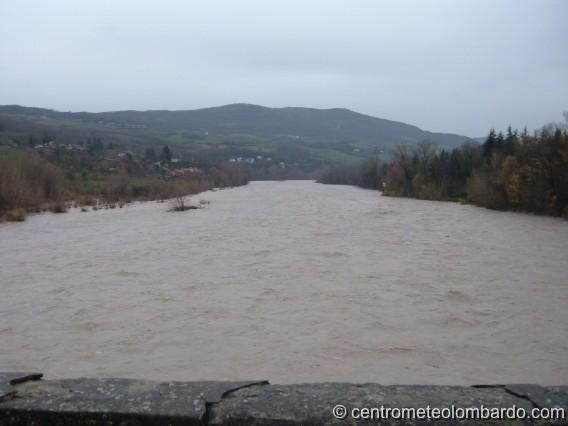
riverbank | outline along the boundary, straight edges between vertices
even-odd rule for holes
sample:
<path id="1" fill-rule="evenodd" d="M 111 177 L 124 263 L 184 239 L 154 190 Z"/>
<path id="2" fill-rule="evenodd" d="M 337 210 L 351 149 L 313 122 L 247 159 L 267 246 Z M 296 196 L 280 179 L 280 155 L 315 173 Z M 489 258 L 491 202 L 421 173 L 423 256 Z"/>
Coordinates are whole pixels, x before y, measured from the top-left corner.
<path id="1" fill-rule="evenodd" d="M 327 169 L 321 173 L 318 182 L 330 184 L 348 184 L 381 191 L 387 196 L 403 197 L 439 201 L 460 201 L 495 210 L 528 212 L 537 214 L 568 218 L 568 135 L 565 129 L 542 130 L 531 136 L 526 132 L 520 133 L 509 128 L 506 134 L 491 132 L 484 144 L 467 144 L 451 151 L 439 150 L 431 143 L 424 141 L 413 147 L 399 146 L 394 150 L 392 161 L 383 163 L 377 160 L 370 160 L 358 166 Z"/>
<path id="2" fill-rule="evenodd" d="M 35 153 L 19 152 L 13 156 L 0 156 L 0 221 L 24 221 L 28 214 L 50 211 L 54 213 L 63 213 L 72 207 L 99 209 L 120 207 L 130 202 L 159 200 L 192 195 L 215 188 L 232 187 L 248 184 L 249 174 L 246 168 L 228 164 L 200 169 L 187 167 L 183 169 L 170 169 L 163 165 L 145 168 L 138 164 L 138 172 L 126 167 L 130 160 L 126 160 L 125 166 L 117 169 L 84 173 L 82 178 L 78 178 L 71 170 L 60 167 Z"/>

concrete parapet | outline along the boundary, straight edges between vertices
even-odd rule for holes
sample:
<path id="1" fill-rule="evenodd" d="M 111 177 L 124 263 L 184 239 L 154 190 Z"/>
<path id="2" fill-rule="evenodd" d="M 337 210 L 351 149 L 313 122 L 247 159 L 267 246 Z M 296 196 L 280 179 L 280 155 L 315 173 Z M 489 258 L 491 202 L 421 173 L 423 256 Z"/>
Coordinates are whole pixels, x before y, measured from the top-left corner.
<path id="1" fill-rule="evenodd" d="M 0 373 L 0 425 L 65 425 L 78 424 L 101 425 L 288 425 L 407 424 L 508 424 L 512 425 L 539 424 L 568 424 L 565 419 L 471 419 L 467 420 L 427 418 L 423 419 L 393 418 L 397 411 L 390 411 L 391 419 L 363 419 L 367 410 L 375 409 L 375 418 L 379 407 L 394 409 L 448 409 L 453 408 L 521 409 L 530 414 L 534 408 L 551 410 L 560 408 L 568 413 L 568 386 L 511 385 L 449 386 L 400 385 L 386 386 L 377 384 L 321 383 L 286 385 L 272 385 L 265 381 L 220 382 L 212 381 L 184 382 L 161 382 L 127 379 L 86 379 L 41 380 L 42 375 L 38 373 Z"/>

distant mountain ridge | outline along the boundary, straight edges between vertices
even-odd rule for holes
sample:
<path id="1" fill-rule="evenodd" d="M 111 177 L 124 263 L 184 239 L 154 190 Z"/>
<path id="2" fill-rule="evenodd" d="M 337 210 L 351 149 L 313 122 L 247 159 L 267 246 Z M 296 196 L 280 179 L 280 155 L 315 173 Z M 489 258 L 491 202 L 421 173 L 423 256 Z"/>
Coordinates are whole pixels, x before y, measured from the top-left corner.
<path id="1" fill-rule="evenodd" d="M 83 112 L 59 112 L 54 110 L 10 105 L 0 106 L 0 114 L 8 114 L 13 116 L 46 117 L 56 119 L 77 120 L 89 123 L 111 123 L 119 125 L 150 128 L 170 132 L 196 132 L 220 135 L 250 135 L 273 139 L 283 137 L 309 140 L 312 145 L 335 143 L 344 143 L 387 148 L 401 144 L 413 144 L 423 140 L 430 140 L 444 147 L 454 147 L 473 140 L 465 136 L 447 133 L 430 132 L 408 124 L 367 115 L 341 108 L 319 109 L 296 107 L 273 108 L 241 103 L 216 107 L 188 110 L 158 110 L 138 111 L 130 110 L 95 113 Z"/>

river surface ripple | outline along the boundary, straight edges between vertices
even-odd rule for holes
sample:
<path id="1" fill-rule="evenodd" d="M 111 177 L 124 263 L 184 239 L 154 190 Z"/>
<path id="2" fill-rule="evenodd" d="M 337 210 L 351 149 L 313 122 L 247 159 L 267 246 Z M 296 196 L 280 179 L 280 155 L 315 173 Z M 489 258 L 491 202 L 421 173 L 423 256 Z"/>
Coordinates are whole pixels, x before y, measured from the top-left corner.
<path id="1" fill-rule="evenodd" d="M 167 204 L 139 203 L 120 209 L 83 213 L 77 210 L 64 215 L 45 214 L 31 217 L 24 223 L 0 223 L 0 370 L 38 370 L 50 377 L 107 376 L 170 380 L 213 380 L 266 379 L 278 383 L 321 381 L 453 384 L 530 382 L 548 384 L 568 384 L 568 222 L 525 214 L 498 212 L 458 204 L 382 197 L 379 193 L 345 186 L 326 186 L 307 181 L 257 182 L 239 188 L 201 194 L 192 198 L 212 201 L 204 209 L 178 213 L 167 213 Z"/>

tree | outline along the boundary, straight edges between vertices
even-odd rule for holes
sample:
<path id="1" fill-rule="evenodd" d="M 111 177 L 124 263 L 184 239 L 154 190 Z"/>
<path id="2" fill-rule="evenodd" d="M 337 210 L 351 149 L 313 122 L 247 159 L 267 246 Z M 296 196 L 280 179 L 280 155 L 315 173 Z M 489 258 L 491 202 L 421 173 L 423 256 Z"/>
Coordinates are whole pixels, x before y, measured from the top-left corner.
<path id="1" fill-rule="evenodd" d="M 421 162 L 430 162 L 434 156 L 436 152 L 436 145 L 432 141 L 424 140 L 417 143 L 416 146 L 415 151 L 418 157 Z"/>
<path id="2" fill-rule="evenodd" d="M 172 153 L 168 145 L 166 145 L 162 150 L 160 157 L 160 161 L 164 163 L 168 163 L 171 162 L 172 157 Z"/>
<path id="3" fill-rule="evenodd" d="M 87 150 L 89 154 L 94 155 L 92 156 L 98 157 L 102 156 L 104 152 L 104 146 L 102 142 L 99 138 L 95 138 L 93 139 L 88 141 L 89 145 Z"/>
<path id="4" fill-rule="evenodd" d="M 496 133 L 494 129 L 491 129 L 487 138 L 483 146 L 483 151 L 484 157 L 489 158 L 495 149 L 497 141 L 497 137 Z"/>
<path id="5" fill-rule="evenodd" d="M 149 163 L 155 163 L 157 160 L 157 156 L 155 151 L 154 148 L 149 148 L 145 150 L 144 155 L 144 160 Z"/>
<path id="6" fill-rule="evenodd" d="M 509 124 L 505 138 L 504 145 L 504 154 L 507 155 L 512 155 L 515 151 L 518 140 L 518 134 L 517 130 L 513 131 L 510 125 Z"/>

